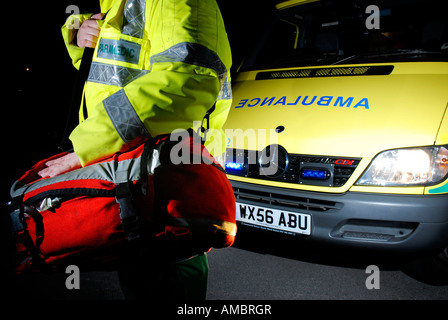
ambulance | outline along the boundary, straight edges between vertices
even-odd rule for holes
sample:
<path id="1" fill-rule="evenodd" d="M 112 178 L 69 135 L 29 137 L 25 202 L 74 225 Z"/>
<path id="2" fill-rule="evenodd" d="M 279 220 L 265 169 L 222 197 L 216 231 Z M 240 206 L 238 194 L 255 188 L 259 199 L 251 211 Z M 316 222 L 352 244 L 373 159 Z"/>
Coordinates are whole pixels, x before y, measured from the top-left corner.
<path id="1" fill-rule="evenodd" d="M 414 0 L 312 0 L 291 0 L 279 4 L 266 30 L 233 77 L 233 103 L 225 127 L 227 149 L 225 167 L 236 197 L 238 223 L 241 229 L 248 228 L 295 238 L 298 242 L 291 242 L 292 248 L 302 240 L 308 240 L 323 246 L 335 245 L 340 247 L 410 255 L 420 259 L 422 269 L 434 284 L 448 284 L 448 20 L 442 1 Z"/>

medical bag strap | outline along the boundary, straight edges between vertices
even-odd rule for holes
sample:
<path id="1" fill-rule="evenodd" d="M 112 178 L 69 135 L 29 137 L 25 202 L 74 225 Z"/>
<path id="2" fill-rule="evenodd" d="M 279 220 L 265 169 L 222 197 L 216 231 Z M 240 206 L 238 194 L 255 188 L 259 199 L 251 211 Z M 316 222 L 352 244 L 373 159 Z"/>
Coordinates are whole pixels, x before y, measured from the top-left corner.
<path id="1" fill-rule="evenodd" d="M 76 116 L 80 106 L 82 102 L 83 118 L 86 119 L 88 115 L 83 92 L 85 84 L 87 80 L 89 74 L 92 61 L 95 49 L 89 47 L 85 47 L 80 67 L 78 71 L 73 90 L 68 115 L 61 142 L 59 146 L 59 150 L 66 152 L 67 146 L 65 146 L 68 137 L 68 133 L 72 131 L 76 126 L 78 117 Z M 106 18 L 108 12 L 103 16 L 102 21 Z"/>
<path id="2" fill-rule="evenodd" d="M 115 181 L 116 200 L 119 205 L 119 209 L 122 228 L 128 234 L 128 241 L 140 240 L 142 236 L 140 225 L 138 212 L 134 204 L 133 194 L 136 193 L 146 195 L 147 191 L 147 182 L 148 172 L 147 167 L 150 151 L 153 146 L 150 140 L 145 143 L 145 146 L 141 156 L 140 173 L 140 181 L 134 185 L 129 178 L 128 167 L 124 170 L 118 171 L 115 172 Z"/>
<path id="3" fill-rule="evenodd" d="M 40 244 L 42 243 L 44 235 L 44 228 L 41 215 L 38 219 L 34 219 L 34 212 L 31 216 L 35 222 L 36 230 L 35 229 L 36 237 L 36 243 L 34 243 L 29 233 L 25 218 L 24 217 L 24 207 L 21 203 L 19 207 L 20 208 L 19 219 L 22 226 L 22 230 L 17 234 L 20 238 L 22 243 L 28 251 L 32 259 L 32 263 L 39 269 L 44 271 L 48 271 L 50 269 L 41 255 L 40 248 Z M 34 209 L 36 214 L 38 212 Z"/>
<path id="4" fill-rule="evenodd" d="M 199 135 L 200 135 L 199 131 L 203 133 L 204 135 L 201 142 L 204 144 L 206 140 L 206 136 L 208 131 L 210 128 L 210 114 L 214 112 L 216 107 L 216 102 L 206 113 L 202 120 L 201 125 L 197 133 Z M 206 121 L 206 127 L 204 127 L 204 121 Z"/>
<path id="5" fill-rule="evenodd" d="M 140 227 L 139 218 L 135 207 L 133 202 L 133 198 L 131 188 L 131 181 L 126 181 L 119 183 L 115 185 L 116 193 L 116 200 L 119 205 L 119 209 L 122 228 L 128 236 L 128 241 L 132 241 L 136 240 L 140 238 Z"/>
<path id="6" fill-rule="evenodd" d="M 67 146 L 64 145 L 67 143 L 68 134 L 76 127 L 78 117 L 76 115 L 82 102 L 83 110 L 83 114 L 84 118 L 87 118 L 87 110 L 85 104 L 83 92 L 84 86 L 87 80 L 90 69 L 91 64 L 93 57 L 94 49 L 86 47 L 84 50 L 83 58 L 82 58 L 80 67 L 75 82 L 68 114 L 64 131 L 61 142 L 59 147 L 60 151 L 66 151 Z"/>

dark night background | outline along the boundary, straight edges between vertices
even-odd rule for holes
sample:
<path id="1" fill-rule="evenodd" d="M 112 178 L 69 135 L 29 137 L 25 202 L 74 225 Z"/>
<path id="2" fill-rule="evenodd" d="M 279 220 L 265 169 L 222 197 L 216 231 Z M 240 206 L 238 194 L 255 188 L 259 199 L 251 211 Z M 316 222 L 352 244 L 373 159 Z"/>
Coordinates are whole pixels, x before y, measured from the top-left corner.
<path id="1" fill-rule="evenodd" d="M 60 30 L 68 16 L 65 9 L 70 5 L 77 5 L 82 13 L 99 12 L 98 0 L 65 0 L 51 1 L 12 0 L 4 3 L 3 12 L 4 22 L 2 26 L 2 60 L 6 68 L 2 69 L 5 86 L 2 87 L 3 96 L 2 111 L 3 124 L 1 134 L 2 139 L 3 169 L 4 174 L 1 180 L 0 201 L 3 206 L 9 199 L 9 189 L 13 182 L 38 161 L 60 152 L 58 148 L 65 128 L 75 80 L 77 72 L 73 66 L 65 48 Z M 238 67 L 257 39 L 262 35 L 268 20 L 280 0 L 217 0 L 223 15 L 232 50 L 233 58 L 232 76 L 234 77 Z M 0 252 L 4 255 L 0 259 L 0 290 L 9 298 L 23 295 L 23 292 L 16 292 L 9 286 L 12 275 L 4 268 L 8 266 L 8 248 L 5 248 L 7 232 L 6 211 L 2 210 L 0 217 Z M 36 311 L 46 316 L 53 307 L 45 309 L 29 308 L 28 301 L 22 300 L 25 309 L 13 308 L 13 311 Z M 48 292 L 52 290 L 51 283 L 41 283 Z M 76 311 L 71 304 L 68 312 Z"/>
<path id="2" fill-rule="evenodd" d="M 94 0 L 65 0 L 56 2 L 22 1 L 8 2 L 7 7 L 12 19 L 8 26 L 4 26 L 2 52 L 6 66 L 6 84 L 3 106 L 4 111 L 2 132 L 5 161 L 8 165 L 5 169 L 7 175 L 2 180 L 2 201 L 8 201 L 10 185 L 27 169 L 39 160 L 60 152 L 58 148 L 66 124 L 73 87 L 77 72 L 72 65 L 64 45 L 60 29 L 68 15 L 65 8 L 70 5 L 77 5 L 81 13 L 98 12 L 99 4 Z M 266 25 L 266 20 L 274 10 L 275 0 L 218 0 L 225 22 L 233 53 L 233 73 Z"/>

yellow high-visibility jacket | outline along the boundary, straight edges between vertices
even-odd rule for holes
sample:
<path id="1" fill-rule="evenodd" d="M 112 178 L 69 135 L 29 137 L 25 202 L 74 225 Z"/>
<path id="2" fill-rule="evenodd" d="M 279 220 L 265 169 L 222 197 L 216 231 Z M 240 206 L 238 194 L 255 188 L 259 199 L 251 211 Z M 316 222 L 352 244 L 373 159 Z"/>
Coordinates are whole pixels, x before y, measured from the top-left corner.
<path id="1" fill-rule="evenodd" d="M 216 103 L 215 109 L 210 116 L 211 140 L 205 143 L 212 155 L 219 156 L 225 149 L 222 127 L 227 117 L 232 99 L 230 81 L 231 52 L 222 17 L 215 0 L 110 0 L 100 1 L 102 13 L 107 13 L 106 19 L 97 22 L 101 28 L 90 71 L 84 90 L 84 97 L 88 115 L 85 120 L 81 109 L 79 114 L 80 123 L 70 135 L 74 150 L 79 157 L 83 166 L 134 146 L 143 139 L 169 133 L 176 129 L 186 129 L 198 126 L 208 111 Z M 90 18 L 92 14 L 70 16 L 62 30 L 64 40 L 75 67 L 79 68 L 84 50 L 74 45 L 73 41 L 76 31 L 75 26 Z"/>

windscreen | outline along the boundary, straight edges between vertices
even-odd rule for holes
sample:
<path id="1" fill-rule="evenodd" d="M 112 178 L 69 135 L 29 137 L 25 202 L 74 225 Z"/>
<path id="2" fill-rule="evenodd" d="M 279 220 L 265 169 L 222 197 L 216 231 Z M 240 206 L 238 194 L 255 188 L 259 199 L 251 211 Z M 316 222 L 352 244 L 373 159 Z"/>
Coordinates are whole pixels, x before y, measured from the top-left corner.
<path id="1" fill-rule="evenodd" d="M 337 0 L 332 1 L 318 1 L 281 10 L 277 13 L 252 53 L 241 66 L 240 71 L 309 66 L 387 62 L 424 61 L 448 61 L 448 14 L 443 5 L 446 1 L 416 0 L 404 1 L 398 0 L 376 1 L 369 0 L 361 1 L 354 0 L 348 1 Z"/>

